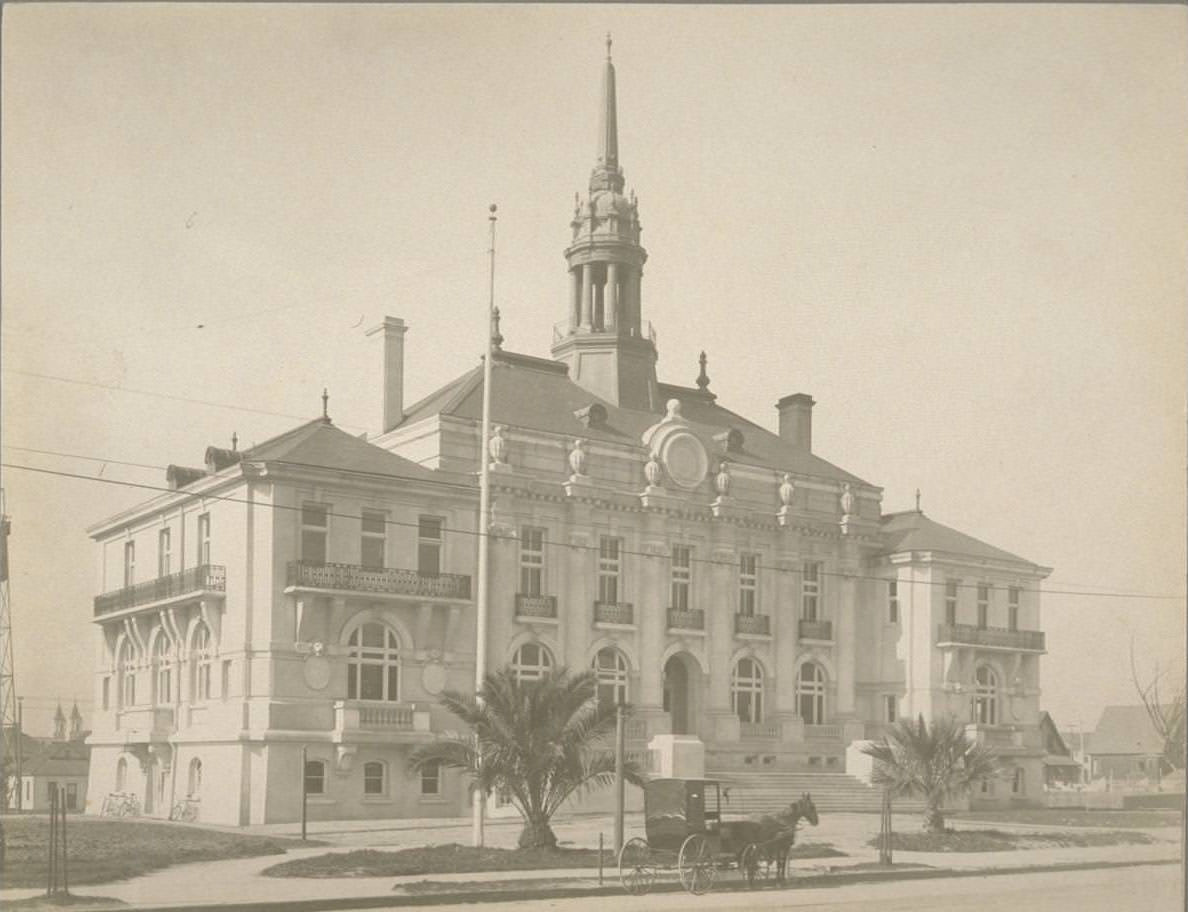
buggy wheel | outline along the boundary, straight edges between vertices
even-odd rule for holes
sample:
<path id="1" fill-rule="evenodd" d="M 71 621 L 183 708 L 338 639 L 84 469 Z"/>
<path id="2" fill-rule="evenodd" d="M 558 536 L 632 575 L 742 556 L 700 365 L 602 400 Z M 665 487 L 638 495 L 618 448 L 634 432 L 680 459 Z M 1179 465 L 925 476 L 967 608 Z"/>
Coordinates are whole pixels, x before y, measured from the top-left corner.
<path id="1" fill-rule="evenodd" d="M 641 895 L 647 893 L 656 878 L 656 867 L 652 860 L 650 849 L 645 840 L 635 837 L 625 843 L 619 853 L 618 864 L 620 880 L 625 891 L 633 895 Z"/>
<path id="2" fill-rule="evenodd" d="M 739 858 L 739 867 L 749 887 L 755 888 L 768 877 L 770 861 L 763 856 L 758 844 L 750 843 L 741 851 Z"/>
<path id="3" fill-rule="evenodd" d="M 713 847 L 705 835 L 695 834 L 688 837 L 682 844 L 678 858 L 678 872 L 682 885 L 688 892 L 699 895 L 708 892 L 712 887 L 716 871 L 716 861 Z"/>

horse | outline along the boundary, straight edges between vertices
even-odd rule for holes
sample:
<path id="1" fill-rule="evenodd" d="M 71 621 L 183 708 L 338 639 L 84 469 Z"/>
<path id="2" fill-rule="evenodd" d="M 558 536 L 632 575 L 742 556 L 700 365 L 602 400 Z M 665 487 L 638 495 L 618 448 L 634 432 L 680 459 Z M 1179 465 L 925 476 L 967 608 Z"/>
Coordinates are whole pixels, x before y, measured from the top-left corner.
<path id="1" fill-rule="evenodd" d="M 818 824 L 818 814 L 810 794 L 806 792 L 784 810 L 773 815 L 765 815 L 757 819 L 733 821 L 728 824 L 730 841 L 733 846 L 738 847 L 737 858 L 740 870 L 744 868 L 742 854 L 749 844 L 757 845 L 760 856 L 750 864 L 760 861 L 768 865 L 775 864 L 777 880 L 782 883 L 786 879 L 788 852 L 795 842 L 797 826 L 800 820 L 805 819 L 814 826 Z"/>

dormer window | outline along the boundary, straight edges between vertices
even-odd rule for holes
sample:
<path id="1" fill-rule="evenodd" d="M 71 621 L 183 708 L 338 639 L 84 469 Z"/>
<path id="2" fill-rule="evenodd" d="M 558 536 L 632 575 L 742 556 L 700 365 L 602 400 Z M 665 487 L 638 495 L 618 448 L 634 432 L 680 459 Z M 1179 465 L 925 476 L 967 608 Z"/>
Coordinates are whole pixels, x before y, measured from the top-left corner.
<path id="1" fill-rule="evenodd" d="M 583 425 L 588 428 L 593 427 L 601 427 L 605 425 L 608 416 L 605 406 L 599 403 L 591 403 L 591 404 L 575 411 L 574 414 Z"/>
<path id="2" fill-rule="evenodd" d="M 721 451 L 728 453 L 741 451 L 743 447 L 744 437 L 740 430 L 732 427 L 728 430 L 715 435 L 714 439 Z"/>

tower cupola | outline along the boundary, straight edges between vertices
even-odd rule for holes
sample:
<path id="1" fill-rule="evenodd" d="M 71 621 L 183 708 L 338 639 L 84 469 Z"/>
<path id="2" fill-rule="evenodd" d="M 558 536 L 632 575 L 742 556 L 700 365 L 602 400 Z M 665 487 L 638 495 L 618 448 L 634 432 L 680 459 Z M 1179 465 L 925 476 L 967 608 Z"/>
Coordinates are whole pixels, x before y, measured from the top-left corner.
<path id="1" fill-rule="evenodd" d="M 660 407 L 655 376 L 656 351 L 654 334 L 641 315 L 641 278 L 647 255 L 640 242 L 641 227 L 636 195 L 624 196 L 625 179 L 619 162 L 615 68 L 611 59 L 611 42 L 609 34 L 602 81 L 602 102 L 599 113 L 597 156 L 585 201 L 575 195 L 570 244 L 565 251 L 569 275 L 568 317 L 555 327 L 552 354 L 569 365 L 571 379 L 597 395 L 623 407 L 651 410 Z"/>

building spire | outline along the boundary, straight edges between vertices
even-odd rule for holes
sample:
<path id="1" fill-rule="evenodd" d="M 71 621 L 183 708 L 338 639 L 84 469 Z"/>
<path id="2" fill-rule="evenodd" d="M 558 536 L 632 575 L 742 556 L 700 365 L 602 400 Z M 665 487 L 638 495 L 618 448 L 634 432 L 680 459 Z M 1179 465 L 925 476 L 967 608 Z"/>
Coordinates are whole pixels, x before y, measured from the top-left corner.
<path id="1" fill-rule="evenodd" d="M 607 39 L 607 56 L 603 72 L 602 89 L 602 103 L 599 110 L 599 122 L 597 164 L 591 177 L 590 191 L 603 190 L 623 191 L 624 181 L 619 166 L 617 140 L 617 116 L 615 71 L 611 56 L 611 38 L 608 32 Z"/>

